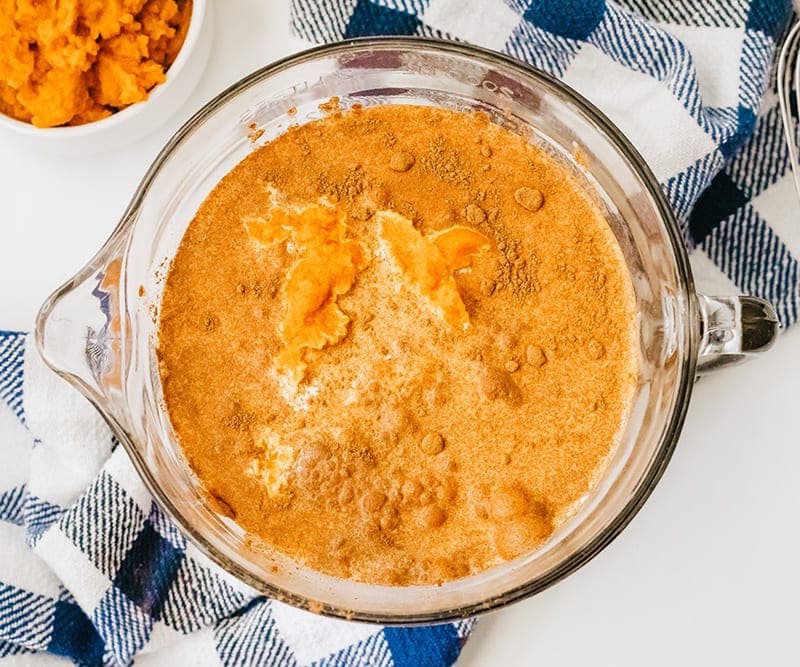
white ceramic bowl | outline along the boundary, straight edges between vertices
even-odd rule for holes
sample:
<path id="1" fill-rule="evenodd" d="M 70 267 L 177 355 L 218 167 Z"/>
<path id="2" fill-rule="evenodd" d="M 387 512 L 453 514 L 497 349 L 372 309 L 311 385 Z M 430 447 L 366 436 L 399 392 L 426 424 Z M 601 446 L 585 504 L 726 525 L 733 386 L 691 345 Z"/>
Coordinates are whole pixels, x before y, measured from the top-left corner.
<path id="1" fill-rule="evenodd" d="M 48 128 L 38 128 L 29 123 L 16 120 L 0 113 L 0 130 L 6 138 L 23 148 L 40 150 L 62 154 L 77 155 L 95 154 L 123 146 L 143 137 L 163 124 L 187 99 L 196 86 L 207 62 L 213 37 L 213 7 L 205 0 L 193 0 L 191 19 L 185 40 L 175 60 L 167 72 L 165 81 L 153 88 L 146 100 L 127 107 L 104 119 L 76 126 Z"/>

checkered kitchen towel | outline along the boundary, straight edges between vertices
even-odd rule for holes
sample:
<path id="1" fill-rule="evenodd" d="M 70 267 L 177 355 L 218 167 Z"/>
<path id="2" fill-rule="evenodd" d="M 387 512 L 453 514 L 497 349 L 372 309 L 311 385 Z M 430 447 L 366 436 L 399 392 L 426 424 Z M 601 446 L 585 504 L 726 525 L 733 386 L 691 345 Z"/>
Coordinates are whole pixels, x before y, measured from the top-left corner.
<path id="1" fill-rule="evenodd" d="M 438 667 L 454 663 L 472 624 L 468 623 L 409 629 L 387 629 L 318 618 L 257 596 L 221 572 L 193 549 L 152 502 L 123 452 L 93 409 L 60 379 L 46 370 L 24 334 L 0 332 L 0 658 L 15 659 L 37 651 L 66 657 L 81 665 L 169 664 L 214 665 L 406 665 Z M 745 291 L 771 298 L 786 326 L 798 319 L 798 267 L 794 252 L 800 252 L 800 208 L 794 198 L 774 95 L 769 95 L 769 73 L 777 39 L 787 23 L 791 8 L 781 0 L 623 0 L 614 4 L 594 0 L 294 0 L 292 21 L 295 32 L 315 42 L 369 34 L 425 34 L 462 39 L 509 52 L 562 78 L 588 96 L 626 132 L 652 166 L 679 216 L 701 282 L 714 282 L 719 292 Z"/>

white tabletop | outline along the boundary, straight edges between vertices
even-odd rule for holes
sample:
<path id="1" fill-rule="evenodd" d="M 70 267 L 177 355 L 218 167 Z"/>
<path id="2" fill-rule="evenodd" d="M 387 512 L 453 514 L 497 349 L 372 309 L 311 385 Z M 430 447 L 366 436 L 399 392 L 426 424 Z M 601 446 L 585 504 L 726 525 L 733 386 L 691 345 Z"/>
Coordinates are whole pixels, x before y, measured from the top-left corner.
<path id="1" fill-rule="evenodd" d="M 481 620 L 458 665 L 628 666 L 721 665 L 798 665 L 800 626 L 800 406 L 800 329 L 785 334 L 772 351 L 757 360 L 704 379 L 697 386 L 681 440 L 670 467 L 646 506 L 616 541 L 582 570 L 536 597 Z M 21 152 L 0 138 L 0 328 L 29 330 L 42 299 L 90 258 L 112 230 L 149 163 L 172 132 L 206 99 L 252 70 L 305 45 L 288 35 L 288 2 L 241 1 L 218 4 L 216 32 L 210 65 L 190 101 L 161 128 L 144 140 L 117 153 L 78 160 Z"/>

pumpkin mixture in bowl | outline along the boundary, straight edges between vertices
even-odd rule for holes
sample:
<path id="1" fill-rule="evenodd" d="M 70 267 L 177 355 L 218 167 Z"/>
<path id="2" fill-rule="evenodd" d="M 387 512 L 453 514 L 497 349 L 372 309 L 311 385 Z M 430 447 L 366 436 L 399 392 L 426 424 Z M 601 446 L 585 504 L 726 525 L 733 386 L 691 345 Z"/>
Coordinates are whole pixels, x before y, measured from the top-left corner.
<path id="1" fill-rule="evenodd" d="M 218 183 L 189 225 L 168 273 L 160 309 L 158 354 L 165 407 L 185 455 L 216 507 L 265 545 L 325 574 L 371 583 L 400 585 L 437 583 L 477 573 L 539 547 L 577 506 L 601 476 L 624 428 L 637 380 L 636 313 L 633 290 L 622 253 L 604 217 L 567 170 L 529 142 L 478 113 L 463 113 L 422 106 L 383 106 L 339 112 L 332 105 L 329 116 L 292 129 L 253 152 Z"/>

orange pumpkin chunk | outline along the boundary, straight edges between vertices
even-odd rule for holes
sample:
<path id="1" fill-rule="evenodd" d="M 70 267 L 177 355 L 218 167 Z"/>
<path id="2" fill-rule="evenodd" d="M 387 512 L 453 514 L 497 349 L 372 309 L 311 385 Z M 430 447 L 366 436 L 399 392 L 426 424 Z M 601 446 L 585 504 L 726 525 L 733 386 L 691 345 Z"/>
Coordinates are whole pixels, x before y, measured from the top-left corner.
<path id="1" fill-rule="evenodd" d="M 490 247 L 490 241 L 486 236 L 468 227 L 454 226 L 427 237 L 415 228 L 410 220 L 396 213 L 385 211 L 377 214 L 380 226 L 379 234 L 390 256 L 406 279 L 419 290 L 446 322 L 455 327 L 464 328 L 469 325 L 469 316 L 457 288 L 453 272 L 469 266 L 475 254 Z"/>
<path id="2" fill-rule="evenodd" d="M 337 298 L 351 290 L 357 274 L 368 265 L 367 252 L 359 242 L 346 238 L 347 227 L 344 213 L 318 203 L 301 209 L 284 208 L 274 205 L 264 217 L 245 219 L 245 225 L 248 235 L 259 243 L 267 246 L 291 241 L 288 250 L 299 257 L 288 273 L 285 288 L 286 308 L 279 332 L 284 346 L 277 359 L 278 369 L 298 384 L 304 378 L 306 367 L 303 356 L 306 349 L 320 349 L 338 342 L 346 335 L 350 318 L 338 307 Z"/>

